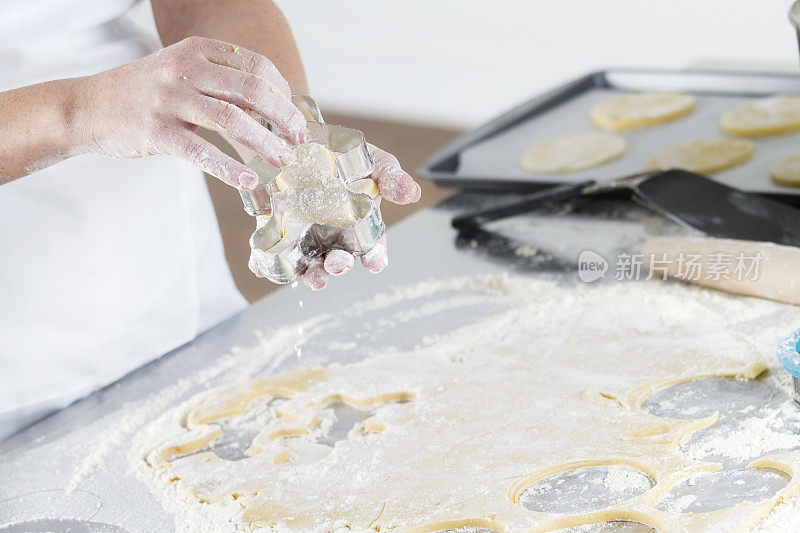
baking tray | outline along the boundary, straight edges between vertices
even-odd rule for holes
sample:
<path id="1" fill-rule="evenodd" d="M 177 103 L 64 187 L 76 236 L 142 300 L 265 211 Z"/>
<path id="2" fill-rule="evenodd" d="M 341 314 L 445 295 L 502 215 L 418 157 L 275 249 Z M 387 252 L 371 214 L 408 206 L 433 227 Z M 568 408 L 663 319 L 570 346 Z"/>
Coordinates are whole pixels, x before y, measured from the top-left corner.
<path id="1" fill-rule="evenodd" d="M 788 74 L 727 72 L 688 70 L 609 69 L 591 73 L 531 99 L 459 138 L 431 157 L 419 170 L 420 175 L 443 184 L 485 189 L 533 189 L 588 180 L 609 180 L 644 170 L 648 158 L 659 149 L 690 140 L 725 136 L 719 126 L 719 117 L 729 108 L 756 98 L 785 93 L 800 93 L 800 77 Z M 588 116 L 594 104 L 616 94 L 641 91 L 679 91 L 692 93 L 697 99 L 696 109 L 688 116 L 668 123 L 640 130 L 617 133 L 628 141 L 628 150 L 619 158 L 596 168 L 568 174 L 531 174 L 519 166 L 521 154 L 532 144 L 565 134 L 595 130 Z M 744 191 L 764 194 L 800 206 L 800 189 L 777 185 L 769 178 L 769 168 L 777 161 L 800 150 L 800 132 L 776 137 L 755 139 L 756 151 L 750 161 L 732 169 L 714 174 L 713 178 Z"/>

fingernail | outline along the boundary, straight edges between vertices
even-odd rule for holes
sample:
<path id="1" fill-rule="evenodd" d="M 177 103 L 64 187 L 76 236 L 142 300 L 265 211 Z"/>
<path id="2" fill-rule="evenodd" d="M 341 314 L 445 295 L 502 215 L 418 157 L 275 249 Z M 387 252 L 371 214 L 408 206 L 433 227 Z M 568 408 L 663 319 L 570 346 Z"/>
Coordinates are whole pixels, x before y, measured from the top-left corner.
<path id="1" fill-rule="evenodd" d="M 376 244 L 370 252 L 368 252 L 364 266 L 372 273 L 378 273 L 388 266 L 388 256 L 386 251 L 386 247 L 382 244 Z"/>
<path id="2" fill-rule="evenodd" d="M 252 190 L 258 185 L 259 179 L 257 175 L 253 173 L 249 172 L 243 172 L 239 177 L 239 183 L 246 189 Z"/>
<path id="3" fill-rule="evenodd" d="M 416 186 L 416 191 L 412 201 L 416 202 L 420 200 L 422 194 L 421 187 L 419 184 L 415 184 Z"/>
<path id="4" fill-rule="evenodd" d="M 278 156 L 284 166 L 294 160 L 294 151 L 287 147 L 282 147 L 279 151 Z"/>
<path id="5" fill-rule="evenodd" d="M 330 274 L 336 276 L 344 274 L 352 268 L 354 264 L 354 257 L 349 253 L 339 250 L 334 250 L 328 254 L 324 262 L 324 269 Z"/>

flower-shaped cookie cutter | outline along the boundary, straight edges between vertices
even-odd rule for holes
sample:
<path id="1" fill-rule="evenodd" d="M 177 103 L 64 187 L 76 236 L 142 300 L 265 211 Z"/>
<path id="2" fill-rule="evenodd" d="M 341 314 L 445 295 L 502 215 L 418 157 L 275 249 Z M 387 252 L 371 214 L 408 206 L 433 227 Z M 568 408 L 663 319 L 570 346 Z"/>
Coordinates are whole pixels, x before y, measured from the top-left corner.
<path id="1" fill-rule="evenodd" d="M 356 192 L 365 189 L 357 184 L 363 180 L 369 180 L 375 166 L 362 132 L 341 126 L 325 124 L 316 102 L 307 95 L 292 95 L 292 101 L 308 120 L 308 142 L 316 142 L 325 146 L 334 154 L 338 175 L 345 183 L 349 193 L 352 210 L 357 219 L 351 226 L 336 226 L 319 223 L 310 224 L 293 240 L 286 242 L 281 218 L 280 207 L 274 200 L 277 187 L 275 180 L 281 170 L 258 156 L 254 157 L 247 165 L 259 175 L 259 183 L 252 191 L 240 190 L 245 210 L 251 215 L 270 215 L 265 223 L 259 226 L 249 239 L 253 258 L 262 274 L 271 281 L 281 284 L 292 283 L 302 275 L 313 261 L 332 249 L 343 249 L 357 256 L 369 252 L 386 231 L 380 212 L 371 195 L 364 192 Z"/>

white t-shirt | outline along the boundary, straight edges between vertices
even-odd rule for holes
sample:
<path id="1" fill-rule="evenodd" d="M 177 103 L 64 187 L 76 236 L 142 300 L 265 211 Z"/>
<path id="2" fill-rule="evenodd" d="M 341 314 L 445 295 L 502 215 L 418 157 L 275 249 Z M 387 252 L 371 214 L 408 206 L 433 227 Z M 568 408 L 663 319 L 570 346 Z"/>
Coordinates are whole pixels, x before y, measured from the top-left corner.
<path id="1" fill-rule="evenodd" d="M 0 187 L 0 440 L 28 424 L 194 338 L 199 333 L 244 308 L 246 303 L 235 287 L 225 260 L 218 226 L 202 173 L 177 159 L 161 156 L 127 160 L 114 160 L 91 154 L 75 157 Z M 0 0 L 0 91 L 47 80 L 95 73 L 140 58 L 154 49 L 154 37 L 143 33 L 122 18 L 136 0 Z"/>

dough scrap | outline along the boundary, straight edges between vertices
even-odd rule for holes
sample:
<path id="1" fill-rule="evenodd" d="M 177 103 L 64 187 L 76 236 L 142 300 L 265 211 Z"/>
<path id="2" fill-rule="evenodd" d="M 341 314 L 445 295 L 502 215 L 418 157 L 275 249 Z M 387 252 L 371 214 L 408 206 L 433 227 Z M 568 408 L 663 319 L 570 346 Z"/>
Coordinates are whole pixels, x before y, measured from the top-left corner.
<path id="1" fill-rule="evenodd" d="M 648 169 L 682 169 L 699 173 L 711 173 L 731 168 L 744 163 L 751 157 L 755 149 L 755 144 L 749 141 L 729 139 L 708 139 L 694 141 L 673 146 L 663 149 L 653 154 L 648 161 Z"/>
<path id="2" fill-rule="evenodd" d="M 352 181 L 347 184 L 348 189 L 357 193 L 367 194 L 370 196 L 375 197 L 380 191 L 375 181 L 371 178 L 363 178 L 361 179 Z"/>
<path id="3" fill-rule="evenodd" d="M 525 151 L 521 159 L 521 165 L 524 170 L 534 173 L 564 173 L 580 171 L 595 167 L 618 157 L 625 152 L 627 144 L 623 138 L 614 134 L 599 132 L 586 132 L 559 137 L 535 144 Z"/>
<path id="4" fill-rule="evenodd" d="M 800 187 L 800 152 L 777 162 L 770 168 L 770 175 L 773 181 L 780 185 L 794 187 Z"/>
<path id="5" fill-rule="evenodd" d="M 591 110 L 590 117 L 593 124 L 600 128 L 613 131 L 623 131 L 643 128 L 671 121 L 691 113 L 695 106 L 696 101 L 692 95 L 681 93 L 653 93 L 642 93 L 624 94 L 613 97 L 598 103 Z"/>
<path id="6" fill-rule="evenodd" d="M 722 129 L 728 134 L 750 137 L 764 137 L 784 134 L 800 130 L 800 95 L 789 95 L 760 99 L 731 108 L 722 115 L 720 122 Z"/>
<path id="7" fill-rule="evenodd" d="M 717 419 L 675 420 L 653 416 L 640 408 L 645 398 L 664 387 L 702 376 L 756 377 L 766 368 L 760 352 L 771 343 L 762 337 L 758 344 L 733 326 L 751 324 L 756 317 L 784 315 L 800 320 L 798 309 L 770 302 L 747 300 L 684 286 L 642 282 L 585 289 L 564 288 L 548 283 L 513 278 L 514 290 L 495 282 L 492 290 L 506 290 L 518 307 L 458 330 L 419 350 L 374 356 L 354 364 L 303 369 L 206 392 L 164 416 L 171 420 L 185 420 L 176 433 L 151 452 L 148 467 L 165 497 L 175 497 L 185 509 L 204 514 L 204 527 L 215 531 L 269 529 L 284 531 L 398 531 L 429 532 L 469 526 L 501 531 L 541 531 L 611 520 L 634 520 L 666 532 L 745 531 L 759 522 L 772 508 L 800 491 L 798 477 L 771 498 L 706 513 L 671 513 L 654 507 L 659 495 L 701 472 L 714 471 L 718 465 L 686 458 L 678 452 L 678 442 Z M 586 466 L 621 465 L 642 471 L 656 483 L 650 490 L 619 504 L 586 514 L 567 515 L 525 510 L 518 501 L 528 486 L 552 474 Z M 226 460 L 203 448 L 215 431 L 255 400 L 276 396 L 285 400 L 253 440 L 251 455 L 236 461 Z M 331 424 L 331 401 L 369 410 L 369 417 L 331 448 L 317 442 Z M 797 452 L 761 458 L 751 466 L 770 466 L 792 474 L 800 468 Z"/>

